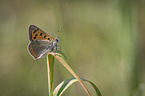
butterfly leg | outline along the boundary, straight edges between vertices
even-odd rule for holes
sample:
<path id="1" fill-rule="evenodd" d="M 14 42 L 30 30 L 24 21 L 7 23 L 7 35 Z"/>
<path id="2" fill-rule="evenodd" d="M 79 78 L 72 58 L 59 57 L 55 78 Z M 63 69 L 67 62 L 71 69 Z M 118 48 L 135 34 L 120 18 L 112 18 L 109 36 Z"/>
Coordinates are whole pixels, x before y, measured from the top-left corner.
<path id="1" fill-rule="evenodd" d="M 53 46 L 51 50 L 54 51 L 58 50 L 58 47 L 60 51 L 61 49 L 62 48 L 58 45 L 57 44 L 54 48 Z"/>
<path id="2" fill-rule="evenodd" d="M 61 46 L 57 45 L 56 50 L 59 48 L 60 51 L 62 51 L 61 48 Z"/>

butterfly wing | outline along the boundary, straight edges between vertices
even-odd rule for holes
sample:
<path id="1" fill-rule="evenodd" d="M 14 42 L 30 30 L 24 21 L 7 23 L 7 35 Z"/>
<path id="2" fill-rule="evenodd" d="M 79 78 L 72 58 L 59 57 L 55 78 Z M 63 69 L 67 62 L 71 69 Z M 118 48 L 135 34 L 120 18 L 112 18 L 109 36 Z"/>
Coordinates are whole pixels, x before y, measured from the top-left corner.
<path id="1" fill-rule="evenodd" d="M 30 44 L 28 46 L 29 53 L 30 53 L 32 57 L 36 60 L 40 58 L 44 55 L 50 51 L 51 51 L 51 50 L 53 46 L 52 42 L 51 42 L 47 40 L 37 40 L 30 42 Z"/>
<path id="2" fill-rule="evenodd" d="M 45 32 L 36 26 L 34 25 L 30 25 L 29 28 L 29 39 L 30 41 L 41 40 L 49 40 L 49 41 L 53 40 L 53 38 Z"/>

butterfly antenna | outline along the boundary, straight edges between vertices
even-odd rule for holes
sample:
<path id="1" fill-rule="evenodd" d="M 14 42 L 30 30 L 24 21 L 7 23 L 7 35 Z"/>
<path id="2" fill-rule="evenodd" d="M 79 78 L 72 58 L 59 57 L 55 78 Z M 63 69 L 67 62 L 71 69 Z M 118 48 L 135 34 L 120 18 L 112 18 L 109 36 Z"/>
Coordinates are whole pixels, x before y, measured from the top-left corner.
<path id="1" fill-rule="evenodd" d="M 57 39 L 58 34 L 62 28 L 62 26 L 60 26 L 60 28 L 58 30 L 56 37 Z"/>

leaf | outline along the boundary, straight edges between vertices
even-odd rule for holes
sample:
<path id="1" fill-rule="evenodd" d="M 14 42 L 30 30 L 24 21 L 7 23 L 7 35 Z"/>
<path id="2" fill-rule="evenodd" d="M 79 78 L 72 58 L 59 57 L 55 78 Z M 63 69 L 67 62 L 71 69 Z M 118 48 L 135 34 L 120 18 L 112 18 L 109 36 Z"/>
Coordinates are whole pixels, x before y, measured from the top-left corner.
<path id="1" fill-rule="evenodd" d="M 89 96 L 91 96 L 89 92 L 85 86 L 82 81 L 79 77 L 69 65 L 67 61 L 67 58 L 66 57 L 61 51 L 57 50 L 53 53 L 49 53 L 51 54 L 60 61 L 63 66 L 75 77 L 84 89 L 88 95 Z"/>
<path id="2" fill-rule="evenodd" d="M 79 81 L 78 80 L 74 78 L 70 78 L 72 79 L 68 79 L 66 80 L 61 82 L 54 90 L 53 95 L 56 96 L 61 96 L 66 90 L 67 89 L 74 83 Z M 82 81 L 86 81 L 90 83 L 93 87 L 94 88 L 97 95 L 98 96 L 102 96 L 100 91 L 99 90 L 95 85 L 95 84 L 88 80 L 81 78 Z"/>

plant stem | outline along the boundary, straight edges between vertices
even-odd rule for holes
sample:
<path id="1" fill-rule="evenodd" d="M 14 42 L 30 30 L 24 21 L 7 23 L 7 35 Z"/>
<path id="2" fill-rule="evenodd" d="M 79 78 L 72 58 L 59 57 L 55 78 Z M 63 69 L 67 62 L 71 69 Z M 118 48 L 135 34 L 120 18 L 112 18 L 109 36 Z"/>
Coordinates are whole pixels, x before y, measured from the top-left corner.
<path id="1" fill-rule="evenodd" d="M 54 66 L 54 56 L 50 55 L 52 54 L 47 54 L 47 64 L 48 78 L 48 84 L 49 88 L 48 86 L 49 96 L 53 96 L 53 80 Z"/>

